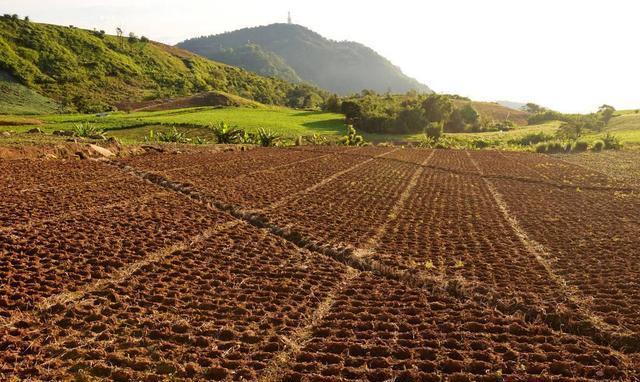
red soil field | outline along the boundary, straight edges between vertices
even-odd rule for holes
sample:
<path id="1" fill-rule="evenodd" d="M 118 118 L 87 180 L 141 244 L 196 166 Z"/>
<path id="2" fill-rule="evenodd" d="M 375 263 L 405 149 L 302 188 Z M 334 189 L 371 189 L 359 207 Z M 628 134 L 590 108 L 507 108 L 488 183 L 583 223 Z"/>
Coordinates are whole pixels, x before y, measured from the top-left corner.
<path id="1" fill-rule="evenodd" d="M 638 381 L 640 370 L 640 251 L 640 200 L 637 190 L 593 170 L 537 154 L 368 147 L 300 147 L 288 149 L 261 149 L 215 153 L 153 154 L 106 161 L 0 161 L 0 380 L 103 380 L 126 381 L 202 380 L 317 381 L 584 381 L 607 380 Z"/>

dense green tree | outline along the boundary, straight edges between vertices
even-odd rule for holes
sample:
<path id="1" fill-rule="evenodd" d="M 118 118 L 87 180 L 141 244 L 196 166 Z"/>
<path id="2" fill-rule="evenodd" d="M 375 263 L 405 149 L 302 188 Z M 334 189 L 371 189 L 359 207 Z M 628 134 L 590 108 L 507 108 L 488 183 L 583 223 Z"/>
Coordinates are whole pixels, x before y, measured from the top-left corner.
<path id="1" fill-rule="evenodd" d="M 598 112 L 601 116 L 602 122 L 603 120 L 605 127 L 609 122 L 612 118 L 616 110 L 614 107 L 606 104 L 604 104 L 599 108 Z"/>
<path id="2" fill-rule="evenodd" d="M 474 124 L 478 121 L 479 117 L 479 113 L 477 111 L 470 102 L 463 106 L 460 110 L 460 112 L 465 123 L 468 124 Z"/>
<path id="3" fill-rule="evenodd" d="M 420 107 L 415 107 L 411 108 L 407 108 L 403 109 L 399 112 L 395 121 L 395 130 L 399 133 L 413 133 L 420 132 L 423 126 L 428 122 L 425 117 L 424 110 Z"/>
<path id="4" fill-rule="evenodd" d="M 448 119 L 444 124 L 444 132 L 455 133 L 463 132 L 465 129 L 465 122 L 462 114 L 460 110 L 454 109 L 451 113 Z"/>
<path id="5" fill-rule="evenodd" d="M 339 98 L 336 94 L 332 94 L 326 101 L 323 106 L 323 110 L 336 113 L 340 113 L 341 111 L 341 102 Z"/>
<path id="6" fill-rule="evenodd" d="M 362 107 L 357 103 L 353 101 L 343 101 L 341 105 L 341 112 L 345 115 L 347 119 L 352 120 L 358 119 L 362 117 Z"/>
<path id="7" fill-rule="evenodd" d="M 449 98 L 445 96 L 437 94 L 431 94 L 423 101 L 422 106 L 424 110 L 425 115 L 426 119 L 430 122 L 447 122 L 450 116 L 453 111 L 453 104 Z"/>
<path id="8" fill-rule="evenodd" d="M 540 113 L 545 111 L 547 110 L 543 107 L 534 103 L 528 103 L 522 107 L 522 110 L 529 113 L 533 114 Z"/>
<path id="9" fill-rule="evenodd" d="M 441 122 L 430 122 L 426 127 L 424 131 L 424 134 L 435 141 L 439 140 L 442 135 L 443 131 L 443 123 Z"/>

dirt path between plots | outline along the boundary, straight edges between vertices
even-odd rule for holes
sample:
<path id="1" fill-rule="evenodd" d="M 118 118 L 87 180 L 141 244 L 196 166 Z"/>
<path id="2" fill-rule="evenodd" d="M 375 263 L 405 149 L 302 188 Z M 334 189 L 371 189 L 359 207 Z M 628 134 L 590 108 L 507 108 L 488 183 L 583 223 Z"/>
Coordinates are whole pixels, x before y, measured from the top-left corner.
<path id="1" fill-rule="evenodd" d="M 262 382 L 270 382 L 281 381 L 284 376 L 283 374 L 294 359 L 295 355 L 312 339 L 312 331 L 328 314 L 335 303 L 335 299 L 344 288 L 349 285 L 350 281 L 357 277 L 361 273 L 352 268 L 347 268 L 345 275 L 341 281 L 318 306 L 311 317 L 307 321 L 306 325 L 302 326 L 288 337 L 283 339 L 286 345 L 285 349 L 274 356 L 272 360 L 267 366 L 259 381 Z"/>
<path id="2" fill-rule="evenodd" d="M 397 219 L 401 211 L 404 207 L 412 192 L 416 186 L 420 177 L 423 173 L 426 165 L 436 152 L 432 151 L 420 164 L 420 167 L 417 168 L 413 174 L 409 182 L 400 196 L 401 197 L 397 200 L 387 218 L 384 222 L 367 241 L 364 245 L 354 251 L 354 255 L 358 257 L 368 257 L 377 245 L 381 237 L 385 232 L 389 225 Z"/>

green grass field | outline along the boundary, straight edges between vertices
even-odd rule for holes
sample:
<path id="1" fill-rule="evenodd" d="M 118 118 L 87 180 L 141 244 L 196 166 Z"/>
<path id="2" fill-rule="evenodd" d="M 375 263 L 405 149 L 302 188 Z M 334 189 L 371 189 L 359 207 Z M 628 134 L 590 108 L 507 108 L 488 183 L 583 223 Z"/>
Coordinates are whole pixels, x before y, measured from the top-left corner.
<path id="1" fill-rule="evenodd" d="M 344 117 L 339 114 L 311 111 L 296 110 L 282 107 L 249 108 L 229 107 L 225 108 L 202 107 L 155 112 L 113 113 L 105 116 L 73 114 L 69 115 L 47 115 L 35 117 L 44 123 L 38 126 L 44 131 L 50 133 L 56 130 L 70 130 L 78 123 L 90 123 L 106 131 L 106 135 L 118 138 L 125 143 L 141 143 L 152 129 L 155 132 L 166 131 L 175 126 L 192 138 L 199 137 L 212 141 L 212 133 L 207 129 L 208 125 L 223 121 L 249 132 L 255 132 L 261 127 L 276 132 L 289 141 L 293 141 L 299 136 L 323 135 L 330 139 L 337 139 L 345 134 Z M 447 137 L 459 143 L 482 141 L 491 147 L 503 149 L 533 150 L 534 146 L 520 146 L 509 143 L 526 135 L 541 132 L 551 136 L 556 132 L 561 122 L 551 122 L 545 124 L 521 127 L 505 132 L 446 134 Z M 628 149 L 640 149 L 640 113 L 630 112 L 620 112 L 611 121 L 605 132 L 585 135 L 582 139 L 591 143 L 608 132 L 616 135 Z M 374 142 L 416 142 L 423 138 L 423 134 L 403 135 L 363 134 L 366 140 Z M 34 127 L 29 125 L 1 126 L 0 131 L 24 132 Z M 0 125 L 2 120 L 9 121 L 14 125 L 22 117 L 0 116 Z"/>
<path id="2" fill-rule="evenodd" d="M 263 108 L 224 108 L 202 107 L 195 108 L 153 112 L 121 113 L 113 113 L 107 116 L 87 115 L 46 115 L 37 117 L 45 123 L 39 126 L 44 132 L 50 133 L 56 130 L 70 130 L 78 123 L 89 123 L 105 130 L 107 135 L 116 137 L 127 143 L 139 142 L 147 136 L 150 130 L 161 131 L 170 129 L 172 125 L 176 125 L 178 129 L 186 132 L 188 136 L 195 137 L 209 138 L 212 134 L 206 129 L 208 125 L 224 121 L 229 125 L 236 126 L 248 132 L 254 132 L 261 128 L 274 131 L 280 134 L 283 138 L 294 139 L 299 136 L 309 136 L 314 134 L 332 136 L 339 136 L 345 134 L 344 117 L 339 114 L 297 110 L 277 107 Z M 0 128 L 5 131 L 10 130 L 19 133 L 30 129 L 34 126 L 5 126 Z M 0 118 L 8 120 L 16 117 L 5 116 Z"/>

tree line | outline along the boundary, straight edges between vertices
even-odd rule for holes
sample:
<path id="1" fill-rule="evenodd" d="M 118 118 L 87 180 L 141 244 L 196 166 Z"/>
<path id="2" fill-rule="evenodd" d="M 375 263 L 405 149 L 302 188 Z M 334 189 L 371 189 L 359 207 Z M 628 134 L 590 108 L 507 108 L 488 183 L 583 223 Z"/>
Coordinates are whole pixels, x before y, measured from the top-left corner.
<path id="1" fill-rule="evenodd" d="M 513 128 L 513 123 L 507 120 L 503 121 L 496 121 L 480 114 L 469 99 L 455 95 L 441 94 L 419 94 L 415 92 L 409 92 L 403 95 L 381 94 L 366 90 L 359 94 L 341 99 L 335 95 L 329 97 L 324 105 L 324 110 L 345 114 L 348 124 L 353 125 L 356 129 L 371 133 L 394 134 L 410 134 L 419 133 L 427 130 L 437 134 L 437 130 L 450 133 L 508 130 Z M 454 101 L 469 101 L 460 107 L 456 107 Z"/>

